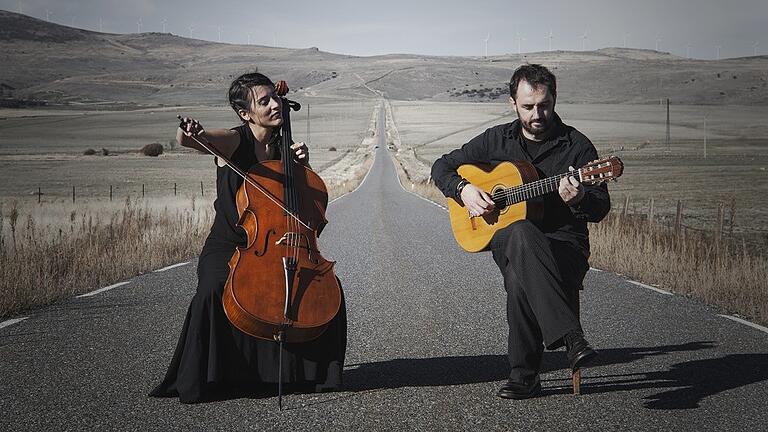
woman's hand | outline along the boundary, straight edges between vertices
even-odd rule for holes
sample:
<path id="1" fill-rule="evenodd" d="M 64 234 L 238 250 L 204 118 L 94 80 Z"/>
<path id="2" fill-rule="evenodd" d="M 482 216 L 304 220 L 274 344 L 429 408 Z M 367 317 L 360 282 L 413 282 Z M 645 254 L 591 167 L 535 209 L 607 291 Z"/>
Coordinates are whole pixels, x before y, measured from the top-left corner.
<path id="1" fill-rule="evenodd" d="M 301 163 L 305 165 L 309 165 L 309 154 L 307 145 L 303 142 L 298 142 L 291 145 L 291 149 L 295 152 L 295 159 Z"/>
<path id="2" fill-rule="evenodd" d="M 181 122 L 179 127 L 184 135 L 188 137 L 194 136 L 198 136 L 205 132 L 201 124 L 196 120 L 191 118 L 185 117 L 179 117 Z"/>

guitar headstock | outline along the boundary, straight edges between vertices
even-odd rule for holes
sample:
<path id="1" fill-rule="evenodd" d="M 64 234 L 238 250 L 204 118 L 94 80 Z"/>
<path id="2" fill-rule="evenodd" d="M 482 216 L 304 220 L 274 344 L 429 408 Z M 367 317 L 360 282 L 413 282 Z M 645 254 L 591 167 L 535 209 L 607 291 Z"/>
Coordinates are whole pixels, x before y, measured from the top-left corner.
<path id="1" fill-rule="evenodd" d="M 581 175 L 581 182 L 588 185 L 597 185 L 609 180 L 616 180 L 623 172 L 623 163 L 617 156 L 612 156 L 610 157 L 593 161 L 587 164 L 579 170 Z"/>

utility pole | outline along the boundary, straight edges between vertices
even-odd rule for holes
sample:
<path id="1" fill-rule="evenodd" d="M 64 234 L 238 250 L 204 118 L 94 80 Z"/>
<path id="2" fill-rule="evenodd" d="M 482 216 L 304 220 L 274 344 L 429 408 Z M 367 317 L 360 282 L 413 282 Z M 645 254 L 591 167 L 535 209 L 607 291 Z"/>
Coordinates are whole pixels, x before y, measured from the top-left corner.
<path id="1" fill-rule="evenodd" d="M 666 138 L 667 152 L 670 152 L 670 101 L 668 97 L 666 100 Z"/>
<path id="2" fill-rule="evenodd" d="M 309 146 L 311 141 L 310 136 L 310 105 L 308 102 L 307 105 L 307 146 Z"/>
<path id="3" fill-rule="evenodd" d="M 703 123 L 704 129 L 704 159 L 708 158 L 707 157 L 707 129 L 706 114 L 705 114 Z"/>

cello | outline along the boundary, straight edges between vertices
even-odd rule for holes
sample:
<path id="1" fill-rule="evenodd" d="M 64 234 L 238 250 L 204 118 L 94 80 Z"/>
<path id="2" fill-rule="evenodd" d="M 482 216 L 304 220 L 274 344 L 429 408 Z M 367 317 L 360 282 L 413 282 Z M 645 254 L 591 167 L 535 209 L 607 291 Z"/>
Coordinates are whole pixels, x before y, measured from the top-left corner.
<path id="1" fill-rule="evenodd" d="M 282 410 L 282 352 L 284 342 L 300 343 L 317 338 L 325 331 L 338 312 L 342 301 L 341 289 L 333 269 L 335 263 L 321 257 L 317 244 L 317 237 L 327 223 L 325 212 L 328 202 L 326 185 L 316 173 L 293 158 L 290 119 L 290 110 L 300 110 L 301 105 L 284 97 L 289 89 L 284 81 L 278 81 L 274 89 L 282 102 L 282 115 L 281 160 L 266 160 L 255 165 L 246 173 L 222 155 L 202 137 L 191 137 L 210 153 L 219 158 L 244 179 L 236 195 L 236 201 L 239 217 L 238 224 L 247 234 L 246 247 L 238 247 L 229 262 L 230 269 L 222 297 L 225 314 L 234 327 L 254 337 L 276 341 L 279 345 L 279 405 Z"/>

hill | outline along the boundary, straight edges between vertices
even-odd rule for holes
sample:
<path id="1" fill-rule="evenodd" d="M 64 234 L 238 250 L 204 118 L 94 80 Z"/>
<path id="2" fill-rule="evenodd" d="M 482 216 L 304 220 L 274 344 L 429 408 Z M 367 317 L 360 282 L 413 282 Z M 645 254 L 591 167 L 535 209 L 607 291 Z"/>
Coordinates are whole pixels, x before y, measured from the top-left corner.
<path id="1" fill-rule="evenodd" d="M 378 91 L 393 99 L 452 101 L 498 101 L 507 99 L 507 83 L 512 71 L 522 63 L 541 63 L 551 68 L 558 77 L 559 101 L 574 103 L 655 103 L 667 97 L 679 104 L 705 104 L 768 105 L 768 56 L 710 61 L 687 59 L 649 50 L 611 48 L 588 52 L 561 51 L 493 56 L 489 58 L 420 56 L 395 54 L 382 56 L 362 57 L 328 53 L 314 48 L 296 49 L 216 43 L 186 38 L 166 33 L 108 34 L 72 28 L 5 11 L 0 11 L 0 50 L 4 66 L 0 72 L 0 96 L 6 105 L 31 103 L 92 105 L 145 106 L 198 104 L 224 104 L 226 89 L 233 78 L 241 73 L 257 69 L 274 78 L 286 79 L 293 90 L 309 96 L 337 98 L 375 97 Z"/>

